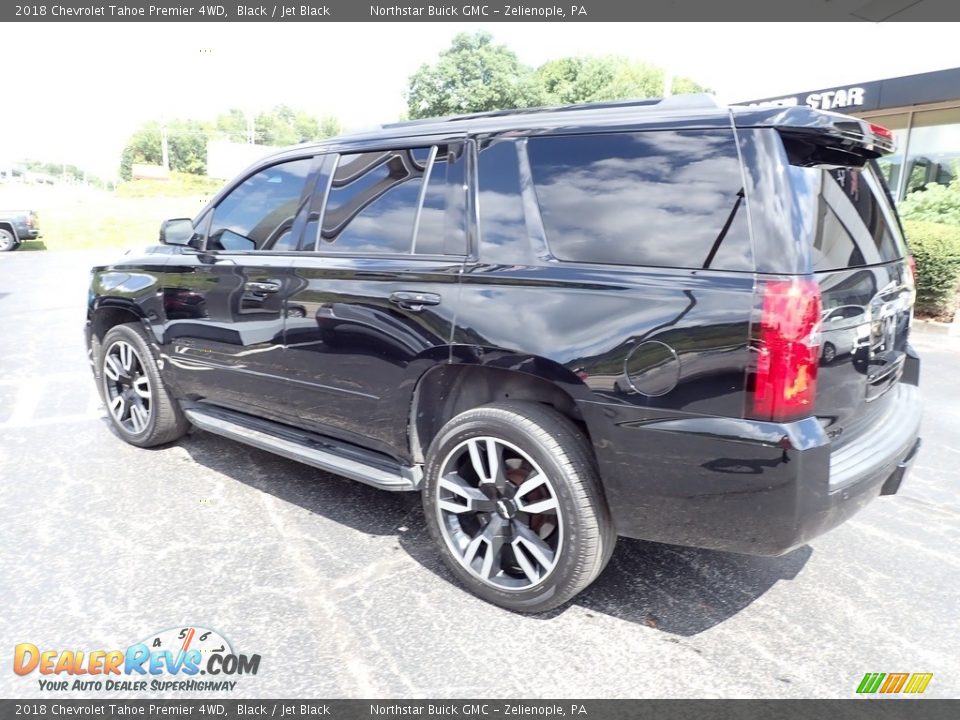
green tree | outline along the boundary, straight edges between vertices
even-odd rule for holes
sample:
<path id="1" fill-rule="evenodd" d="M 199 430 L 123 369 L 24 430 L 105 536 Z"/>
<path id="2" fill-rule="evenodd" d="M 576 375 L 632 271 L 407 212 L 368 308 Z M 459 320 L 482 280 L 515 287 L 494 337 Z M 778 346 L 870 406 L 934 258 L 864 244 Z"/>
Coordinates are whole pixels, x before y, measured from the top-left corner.
<path id="1" fill-rule="evenodd" d="M 537 70 L 537 79 L 541 86 L 547 104 L 556 105 L 638 98 L 661 97 L 664 91 L 665 71 L 661 67 L 620 56 L 567 57 L 547 62 Z M 673 77 L 672 82 L 672 93 L 679 94 L 707 91 L 703 87 L 686 77 Z"/>
<path id="2" fill-rule="evenodd" d="M 409 117 L 413 119 L 454 114 L 536 106 L 542 104 L 543 97 L 534 71 L 521 63 L 515 53 L 504 45 L 494 43 L 491 35 L 485 31 L 470 34 L 462 33 L 455 36 L 450 47 L 440 53 L 438 61 L 432 65 L 422 65 L 410 78 L 406 96 Z"/>
<path id="3" fill-rule="evenodd" d="M 319 140 L 338 134 L 340 130 L 339 122 L 335 118 L 328 116 L 320 119 L 303 111 L 296 110 L 286 105 L 278 105 L 269 111 L 261 113 L 255 118 L 255 129 L 256 141 L 261 144 L 279 146 L 284 146 Z"/>
<path id="4" fill-rule="evenodd" d="M 342 133 L 342 127 L 338 119 L 335 116 L 327 115 L 320 119 L 320 137 L 317 139 L 321 139 L 338 135 Z"/>
<path id="5" fill-rule="evenodd" d="M 141 126 L 130 138 L 122 151 L 120 169 L 120 175 L 122 179 L 127 180 L 131 179 L 132 175 L 131 169 L 133 164 L 140 163 L 159 165 L 162 161 L 161 138 L 160 122 L 150 121 Z"/>
<path id="6" fill-rule="evenodd" d="M 247 118 L 245 114 L 242 110 L 236 108 L 232 108 L 218 116 L 215 122 L 217 135 L 222 139 L 234 142 L 246 142 L 248 138 L 248 129 Z"/>
<path id="7" fill-rule="evenodd" d="M 177 119 L 166 123 L 170 169 L 193 174 L 206 174 L 206 145 L 208 137 L 213 133 L 212 128 L 202 121 Z M 123 180 L 131 180 L 133 164 L 141 163 L 157 165 L 162 164 L 162 149 L 161 145 L 162 125 L 157 121 L 149 121 L 140 127 L 128 141 L 121 155 L 120 175 Z"/>
<path id="8" fill-rule="evenodd" d="M 170 169 L 200 176 L 206 173 L 206 143 L 213 138 L 225 139 L 234 142 L 246 142 L 248 138 L 248 117 L 242 110 L 234 108 L 219 115 L 213 123 L 190 119 L 174 119 L 166 124 Z M 256 142 L 261 144 L 283 146 L 323 139 L 340 133 L 340 123 L 332 116 L 317 118 L 305 112 L 295 110 L 285 105 L 280 105 L 269 111 L 261 113 L 255 119 L 254 131 Z M 141 126 L 129 139 L 121 155 L 120 177 L 126 180 L 131 179 L 133 163 L 141 163 L 158 165 L 162 163 L 161 137 L 161 122 L 149 121 Z"/>

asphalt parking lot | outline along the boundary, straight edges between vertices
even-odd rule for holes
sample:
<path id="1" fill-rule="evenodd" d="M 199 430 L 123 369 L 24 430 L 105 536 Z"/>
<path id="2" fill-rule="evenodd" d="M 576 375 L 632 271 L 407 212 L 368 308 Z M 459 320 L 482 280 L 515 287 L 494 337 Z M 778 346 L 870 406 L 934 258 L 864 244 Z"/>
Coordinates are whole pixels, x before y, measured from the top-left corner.
<path id="1" fill-rule="evenodd" d="M 597 582 L 570 605 L 543 617 L 524 617 L 482 603 L 452 583 L 427 535 L 417 498 L 378 491 L 200 431 L 169 447 L 144 451 L 125 444 L 109 431 L 86 362 L 81 336 L 88 270 L 97 253 L 17 252 L 0 259 L 0 697 L 82 697 L 86 694 L 41 692 L 35 674 L 22 678 L 11 671 L 13 647 L 26 641 L 46 648 L 122 649 L 163 629 L 190 626 L 213 629 L 229 640 L 235 651 L 261 654 L 259 674 L 239 678 L 234 697 L 852 697 L 865 672 L 933 672 L 926 697 L 960 696 L 957 607 L 960 589 L 960 339 L 916 333 L 914 343 L 923 354 L 922 387 L 926 400 L 923 452 L 898 496 L 880 499 L 839 529 L 782 558 L 758 558 L 621 540 L 609 567 Z"/>

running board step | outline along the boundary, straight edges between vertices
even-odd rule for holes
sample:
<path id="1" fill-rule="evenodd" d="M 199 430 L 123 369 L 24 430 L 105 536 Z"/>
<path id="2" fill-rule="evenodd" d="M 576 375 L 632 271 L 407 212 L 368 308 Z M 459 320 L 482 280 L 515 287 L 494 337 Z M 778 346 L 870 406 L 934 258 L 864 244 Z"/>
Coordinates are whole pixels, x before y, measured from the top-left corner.
<path id="1" fill-rule="evenodd" d="M 402 465 L 383 455 L 325 437 L 218 407 L 197 405 L 183 408 L 187 419 L 200 429 L 259 448 L 308 465 L 389 491 L 414 491 L 419 489 L 422 474 L 419 467 Z"/>

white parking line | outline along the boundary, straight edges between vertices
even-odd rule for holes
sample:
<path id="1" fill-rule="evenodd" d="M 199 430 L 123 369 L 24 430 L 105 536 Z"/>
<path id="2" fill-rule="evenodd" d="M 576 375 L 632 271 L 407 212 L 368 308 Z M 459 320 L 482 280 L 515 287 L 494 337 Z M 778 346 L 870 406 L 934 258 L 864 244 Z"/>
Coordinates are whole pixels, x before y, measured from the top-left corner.
<path id="1" fill-rule="evenodd" d="M 104 408 L 88 373 L 69 372 L 18 378 L 6 378 L 0 384 L 6 386 L 13 385 L 17 388 L 10 415 L 0 426 L 0 430 L 28 428 L 83 422 L 98 419 L 104 415 Z M 55 385 L 62 385 L 67 392 L 81 393 L 86 401 L 82 403 L 83 412 L 72 412 L 38 417 L 45 391 Z M 77 403 L 74 409 L 82 404 Z"/>
<path id="2" fill-rule="evenodd" d="M 9 426 L 23 426 L 32 419 L 39 404 L 46 382 L 44 378 L 33 377 L 21 380 L 18 384 L 18 390 L 14 404 L 13 410 L 8 420 L 0 427 Z"/>

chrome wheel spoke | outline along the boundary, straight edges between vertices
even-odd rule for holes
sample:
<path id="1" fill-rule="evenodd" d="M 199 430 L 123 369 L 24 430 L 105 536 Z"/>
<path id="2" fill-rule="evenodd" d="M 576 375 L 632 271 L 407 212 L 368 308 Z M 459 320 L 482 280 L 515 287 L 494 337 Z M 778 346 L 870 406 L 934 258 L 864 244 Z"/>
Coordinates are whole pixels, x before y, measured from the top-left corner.
<path id="1" fill-rule="evenodd" d="M 457 498 L 440 498 L 439 503 L 442 509 L 454 513 L 489 511 L 493 509 L 493 502 L 481 491 L 455 473 L 450 473 L 440 478 L 439 484 L 442 489 L 454 494 Z"/>
<path id="2" fill-rule="evenodd" d="M 519 566 L 530 583 L 535 583 L 539 581 L 540 575 L 535 565 L 530 561 L 525 553 L 516 547 L 517 543 L 516 540 L 512 543 L 514 550 L 514 554 Z"/>
<path id="3" fill-rule="evenodd" d="M 118 354 L 120 363 L 123 369 L 128 376 L 132 374 L 134 367 L 135 356 L 132 347 L 126 343 L 120 343 L 118 346 Z"/>
<path id="4" fill-rule="evenodd" d="M 528 502 L 525 497 L 539 488 L 544 488 L 549 491 L 549 487 L 546 476 L 540 474 L 536 474 L 523 482 L 518 488 L 514 499 L 520 511 L 532 514 L 550 513 L 555 514 L 558 509 L 558 501 L 552 494 L 546 498 Z"/>
<path id="5" fill-rule="evenodd" d="M 463 555 L 464 562 L 469 566 L 472 564 L 481 546 L 485 540 L 482 534 L 479 534 L 471 540 L 465 549 Z"/>
<path id="6" fill-rule="evenodd" d="M 480 572 L 481 577 L 489 580 L 501 571 L 502 553 L 504 542 L 503 534 L 504 524 L 499 518 L 494 518 L 484 530 L 483 535 L 486 545 L 485 553 Z"/>
<path id="7" fill-rule="evenodd" d="M 141 432 L 146 427 L 149 417 L 148 412 L 140 405 L 136 403 L 132 403 L 130 406 L 130 419 L 134 432 L 137 433 Z"/>
<path id="8" fill-rule="evenodd" d="M 517 546 L 521 546 L 527 550 L 544 570 L 544 575 L 554 568 L 555 562 L 555 554 L 548 544 L 541 539 L 535 532 L 525 525 L 518 523 L 516 527 L 517 534 L 512 544 L 518 553 L 524 552 Z"/>
<path id="9" fill-rule="evenodd" d="M 123 395 L 117 395 L 111 399 L 109 405 L 110 409 L 114 416 L 118 421 L 122 420 L 126 410 L 126 404 Z"/>
<path id="10" fill-rule="evenodd" d="M 502 448 L 498 442 L 492 438 L 479 438 L 468 441 L 468 448 L 472 466 L 481 483 L 494 483 L 498 489 L 504 488 L 505 478 L 502 467 L 501 458 Z"/>
<path id="11" fill-rule="evenodd" d="M 104 374 L 111 380 L 116 382 L 120 380 L 122 370 L 119 364 L 112 354 L 105 357 L 103 370 Z"/>
<path id="12" fill-rule="evenodd" d="M 144 375 L 141 375 L 133 381 L 132 386 L 137 395 L 142 398 L 149 401 L 151 397 L 149 382 L 148 378 Z"/>

